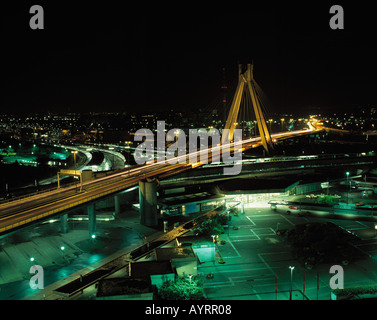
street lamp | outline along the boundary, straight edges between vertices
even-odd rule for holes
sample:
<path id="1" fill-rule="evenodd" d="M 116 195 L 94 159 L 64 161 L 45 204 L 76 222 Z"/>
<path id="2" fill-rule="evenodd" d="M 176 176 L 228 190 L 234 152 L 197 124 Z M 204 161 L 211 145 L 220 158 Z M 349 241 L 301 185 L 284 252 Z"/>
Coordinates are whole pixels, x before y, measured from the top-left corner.
<path id="1" fill-rule="evenodd" d="M 213 240 L 213 260 L 215 264 L 216 256 L 216 249 L 215 245 L 216 247 L 215 239 L 216 235 L 211 235 Z"/>
<path id="2" fill-rule="evenodd" d="M 296 266 L 289 266 L 290 272 L 291 270 L 290 277 L 290 300 L 292 300 L 292 283 L 293 271 L 295 267 Z"/>
<path id="3" fill-rule="evenodd" d="M 269 124 L 270 134 L 271 132 L 271 127 L 273 120 L 274 119 L 269 119 Z"/>
<path id="4" fill-rule="evenodd" d="M 76 155 L 78 152 L 76 149 L 75 151 L 71 151 L 71 152 L 74 156 L 74 167 L 76 170 Z"/>
<path id="5" fill-rule="evenodd" d="M 60 248 L 62 255 L 63 261 L 65 259 L 64 252 L 65 248 L 66 247 L 62 246 Z"/>
<path id="6" fill-rule="evenodd" d="M 347 171 L 346 173 L 347 181 L 347 206 L 349 202 L 349 178 L 350 172 Z"/>

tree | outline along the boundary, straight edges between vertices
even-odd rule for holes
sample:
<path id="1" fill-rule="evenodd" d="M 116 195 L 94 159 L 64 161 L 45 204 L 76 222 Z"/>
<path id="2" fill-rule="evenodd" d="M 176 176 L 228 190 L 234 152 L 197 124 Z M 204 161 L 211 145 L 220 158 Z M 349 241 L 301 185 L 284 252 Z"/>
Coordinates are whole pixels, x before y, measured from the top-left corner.
<path id="1" fill-rule="evenodd" d="M 223 234 L 224 230 L 223 225 L 227 224 L 229 220 L 229 218 L 225 215 L 217 215 L 216 217 L 208 219 L 202 222 L 198 228 L 198 233 L 201 234 L 210 236 L 212 235 L 216 235 Z"/>
<path id="2" fill-rule="evenodd" d="M 159 288 L 158 293 L 160 299 L 165 300 L 201 300 L 205 299 L 202 286 L 202 282 L 195 277 L 182 276 L 178 278 L 174 281 L 168 280 Z"/>
<path id="3" fill-rule="evenodd" d="M 330 195 L 325 195 L 317 197 L 317 202 L 318 204 L 322 204 L 332 206 L 339 203 L 339 199 L 336 198 Z"/>

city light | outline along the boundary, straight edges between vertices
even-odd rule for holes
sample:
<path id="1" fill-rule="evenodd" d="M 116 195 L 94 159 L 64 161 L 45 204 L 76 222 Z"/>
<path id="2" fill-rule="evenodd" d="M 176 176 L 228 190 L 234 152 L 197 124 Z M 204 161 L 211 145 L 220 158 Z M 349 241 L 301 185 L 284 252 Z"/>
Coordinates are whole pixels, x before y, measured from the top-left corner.
<path id="1" fill-rule="evenodd" d="M 289 300 L 292 300 L 292 287 L 293 275 L 293 271 L 295 268 L 295 266 L 289 266 L 290 272 L 290 294 L 289 298 L 290 296 Z"/>

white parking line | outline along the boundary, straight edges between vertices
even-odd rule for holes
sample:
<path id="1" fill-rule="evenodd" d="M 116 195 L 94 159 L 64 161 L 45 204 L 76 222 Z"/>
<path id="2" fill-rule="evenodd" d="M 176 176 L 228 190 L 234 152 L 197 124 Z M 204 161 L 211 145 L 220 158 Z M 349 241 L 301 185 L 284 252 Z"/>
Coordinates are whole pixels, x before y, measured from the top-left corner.
<path id="1" fill-rule="evenodd" d="M 229 239 L 229 242 L 232 247 L 236 253 L 238 257 L 242 257 L 241 256 L 238 251 L 235 247 L 232 242 L 233 241 Z"/>
<path id="2" fill-rule="evenodd" d="M 230 236 L 230 240 L 234 242 L 245 241 L 259 241 L 260 239 L 255 233 L 251 233 L 251 234 L 238 235 Z"/>
<path id="3" fill-rule="evenodd" d="M 264 259 L 262 256 L 262 254 L 257 254 L 260 259 L 265 265 L 268 270 L 275 276 L 276 276 L 276 274 L 269 265 Z"/>
<path id="4" fill-rule="evenodd" d="M 253 221 L 249 216 L 246 216 L 246 217 L 252 224 L 254 227 L 256 225 Z"/>
<path id="5" fill-rule="evenodd" d="M 257 238 L 257 240 L 260 240 L 260 237 L 255 233 L 253 229 L 250 229 L 250 230 Z M 252 236 L 253 236 L 253 235 L 252 234 Z"/>
<path id="6" fill-rule="evenodd" d="M 271 228 L 253 228 L 253 232 L 258 234 L 258 236 L 274 235 L 276 234 L 274 230 Z M 266 232 L 263 232 L 264 231 Z"/>
<path id="7" fill-rule="evenodd" d="M 279 215 L 283 218 L 289 223 L 294 226 L 296 225 L 289 220 L 283 215 Z"/>

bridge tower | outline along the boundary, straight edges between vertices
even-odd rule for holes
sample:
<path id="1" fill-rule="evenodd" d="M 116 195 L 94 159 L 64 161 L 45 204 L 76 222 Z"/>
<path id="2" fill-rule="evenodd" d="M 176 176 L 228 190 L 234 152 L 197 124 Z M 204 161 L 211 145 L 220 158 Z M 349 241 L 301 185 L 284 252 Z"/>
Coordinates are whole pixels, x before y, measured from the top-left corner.
<path id="1" fill-rule="evenodd" d="M 249 94 L 252 102 L 253 108 L 255 114 L 259 132 L 262 140 L 262 144 L 267 153 L 271 153 L 273 146 L 272 140 L 266 123 L 264 117 L 261 107 L 261 102 L 260 98 L 257 93 L 256 89 L 256 85 L 253 74 L 253 64 L 247 64 L 247 68 L 245 72 L 242 71 L 242 64 L 239 64 L 239 76 L 238 83 L 235 94 L 233 98 L 232 102 L 226 123 L 224 129 L 229 129 L 229 136 L 223 134 L 222 139 L 222 143 L 233 140 L 234 132 L 243 94 L 245 90 L 247 95 Z"/>

